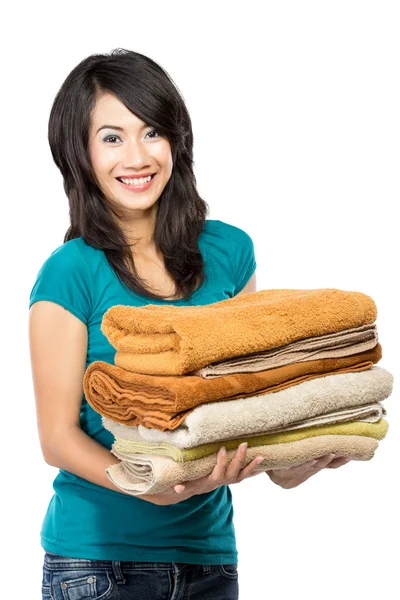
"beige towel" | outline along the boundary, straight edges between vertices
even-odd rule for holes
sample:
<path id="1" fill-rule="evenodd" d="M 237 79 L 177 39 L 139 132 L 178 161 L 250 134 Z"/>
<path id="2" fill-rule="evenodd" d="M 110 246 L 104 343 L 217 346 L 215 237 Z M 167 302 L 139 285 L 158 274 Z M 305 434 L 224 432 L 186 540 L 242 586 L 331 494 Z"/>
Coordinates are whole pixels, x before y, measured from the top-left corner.
<path id="1" fill-rule="evenodd" d="M 392 392 L 393 376 L 386 370 L 378 366 L 374 366 L 368 370 L 357 373 L 344 373 L 313 379 L 274 393 L 225 401 L 202 404 L 189 414 L 178 428 L 172 431 L 163 431 L 121 424 L 103 416 L 103 425 L 116 437 L 136 441 L 174 445 L 180 448 L 190 448 L 217 440 L 223 440 L 269 432 L 298 428 L 330 422 L 339 422 L 357 417 L 367 419 L 369 415 L 378 420 L 384 413 L 378 403 L 389 397 Z"/>
<path id="2" fill-rule="evenodd" d="M 222 441 L 215 441 L 188 449 L 180 449 L 175 446 L 167 444 L 161 445 L 130 441 L 117 438 L 112 447 L 114 454 L 122 459 L 128 454 L 139 454 L 168 456 L 179 462 L 193 461 L 217 453 L 223 445 L 228 450 L 236 450 L 242 442 L 247 442 L 248 447 L 269 445 L 281 443 L 286 443 L 320 435 L 353 435 L 374 437 L 381 440 L 386 435 L 388 428 L 388 422 L 382 418 L 378 423 L 374 423 L 359 421 L 307 427 L 302 429 L 277 433 L 265 433 L 251 437 L 244 437 Z"/>
<path id="3" fill-rule="evenodd" d="M 152 494 L 161 492 L 174 485 L 202 477 L 211 473 L 216 463 L 216 454 L 207 457 L 186 463 L 179 463 L 168 457 L 139 455 L 132 456 L 130 461 L 125 461 L 111 466 L 106 469 L 107 476 L 116 486 L 131 495 Z M 308 438 L 291 443 L 249 448 L 246 457 L 245 466 L 257 456 L 263 456 L 264 460 L 257 468 L 258 472 L 297 465 L 309 460 L 323 456 L 332 452 L 356 460 L 370 460 L 374 455 L 379 443 L 377 439 L 363 436 L 330 435 Z M 227 452 L 229 464 L 237 451 L 231 450 Z"/>
<path id="4" fill-rule="evenodd" d="M 374 423 L 378 421 L 387 414 L 386 409 L 378 403 L 341 410 L 321 416 L 311 418 L 300 423 L 269 429 L 266 433 L 270 434 L 300 430 L 310 427 L 355 421 L 370 423 Z M 161 451 L 155 453 L 173 457 L 175 455 L 168 452 L 168 448 L 173 448 L 179 451 L 179 447 L 167 442 L 145 442 L 142 438 L 138 427 L 134 426 L 127 426 L 116 423 L 103 416 L 103 424 L 114 436 L 120 444 L 126 444 L 127 451 L 132 452 L 138 452 L 153 453 L 150 448 L 157 448 Z M 257 437 L 261 434 L 257 433 L 246 434 L 248 439 L 252 437 Z M 222 437 L 219 441 L 235 439 Z M 149 432 L 158 432 L 158 430 L 145 430 Z M 145 451 L 139 448 L 149 446 Z M 236 435 L 243 435 L 239 431 Z M 117 445 L 117 448 L 122 448 L 122 446 Z M 226 432 L 222 433 L 225 437 Z M 179 429 L 175 432 L 179 433 Z"/>
<path id="5" fill-rule="evenodd" d="M 213 363 L 236 357 L 280 347 L 301 339 L 328 334 L 373 323 L 376 319 L 377 309 L 373 299 L 360 292 L 352 292 L 335 289 L 297 290 L 284 289 L 280 290 L 263 290 L 234 297 L 207 305 L 195 306 L 184 306 L 148 305 L 141 307 L 118 305 L 110 307 L 103 316 L 101 330 L 117 351 L 114 358 L 115 365 L 136 373 L 159 375 L 182 375 Z"/>
<path id="6" fill-rule="evenodd" d="M 206 366 L 191 373 L 191 375 L 197 375 L 207 379 L 234 373 L 248 373 L 261 371 L 297 362 L 327 358 L 335 358 L 347 356 L 368 350 L 376 346 L 378 342 L 378 335 L 376 325 L 367 324 L 360 327 L 297 341 L 282 347 L 275 349 L 239 357 Z"/>

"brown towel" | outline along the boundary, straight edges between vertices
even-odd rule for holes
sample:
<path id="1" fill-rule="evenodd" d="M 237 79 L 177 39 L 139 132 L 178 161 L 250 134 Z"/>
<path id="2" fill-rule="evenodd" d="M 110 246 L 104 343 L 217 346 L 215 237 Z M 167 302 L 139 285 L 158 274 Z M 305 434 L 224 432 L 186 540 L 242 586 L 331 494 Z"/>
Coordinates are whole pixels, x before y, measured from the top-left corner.
<path id="1" fill-rule="evenodd" d="M 132 495 L 160 493 L 174 485 L 199 478 L 210 474 L 215 466 L 217 455 L 213 455 L 190 462 L 179 463 L 168 457 L 152 455 L 133 455 L 129 461 L 125 461 L 112 465 L 106 469 L 107 476 L 117 487 Z M 292 442 L 248 448 L 246 455 L 245 466 L 258 455 L 265 458 L 256 469 L 256 473 L 272 469 L 288 467 L 297 465 L 309 460 L 333 453 L 348 457 L 354 460 L 362 460 L 367 461 L 372 458 L 379 444 L 377 439 L 363 436 L 331 435 L 323 435 Z M 235 455 L 236 450 L 228 450 L 227 455 L 229 464 Z"/>
<path id="2" fill-rule="evenodd" d="M 195 407 L 205 403 L 260 395 L 281 390 L 304 381 L 333 374 L 363 371 L 370 368 L 382 358 L 381 344 L 371 350 L 352 356 L 335 359 L 326 359 L 296 363 L 257 373 L 232 374 L 209 380 L 194 376 L 151 376 L 134 373 L 102 361 L 95 361 L 87 367 L 84 377 L 84 391 L 87 401 L 95 411 L 115 421 L 128 425 L 141 425 L 163 431 L 176 429 Z"/>
<path id="3" fill-rule="evenodd" d="M 378 344 L 378 337 L 376 325 L 367 324 L 360 327 L 297 341 L 277 349 L 269 350 L 212 364 L 190 373 L 205 378 L 212 378 L 233 373 L 256 372 L 298 362 L 328 358 L 337 358 L 359 353 L 372 348 Z"/>
<path id="4" fill-rule="evenodd" d="M 137 373 L 165 375 L 182 375 L 223 360 L 280 347 L 301 339 L 328 334 L 373 323 L 377 315 L 376 305 L 370 297 L 360 292 L 351 292 L 334 289 L 300 290 L 263 290 L 233 297 L 213 304 L 198 306 L 158 306 L 150 304 L 143 307 L 116 305 L 108 309 L 103 316 L 101 330 L 116 349 L 114 361 L 117 366 Z"/>

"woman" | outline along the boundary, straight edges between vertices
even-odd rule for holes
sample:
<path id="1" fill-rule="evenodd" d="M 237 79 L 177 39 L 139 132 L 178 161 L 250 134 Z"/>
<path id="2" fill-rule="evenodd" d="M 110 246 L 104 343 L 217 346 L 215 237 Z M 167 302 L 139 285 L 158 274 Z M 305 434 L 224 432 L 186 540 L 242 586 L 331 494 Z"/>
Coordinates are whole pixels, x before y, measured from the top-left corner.
<path id="1" fill-rule="evenodd" d="M 95 359 L 113 363 L 115 351 L 99 328 L 105 311 L 112 305 L 174 304 L 178 306 L 208 304 L 256 289 L 253 240 L 242 230 L 224 222 L 206 219 L 207 205 L 198 195 L 193 168 L 193 138 L 190 118 L 181 95 L 165 71 L 148 57 L 120 49 L 108 55 L 92 55 L 81 62 L 67 77 L 55 99 L 49 119 L 49 145 L 55 162 L 61 172 L 70 208 L 70 226 L 61 245 L 45 260 L 31 292 L 29 334 L 39 433 L 44 460 L 60 470 L 54 481 L 54 491 L 41 530 L 44 555 L 42 598 L 148 598 L 233 599 L 238 597 L 237 559 L 230 485 L 253 475 L 258 458 L 246 465 L 246 446 L 239 448 L 228 467 L 225 451 L 221 449 L 215 469 L 209 476 L 172 488 L 161 494 L 133 497 L 116 488 L 105 475 L 105 468 L 119 461 L 109 452 L 113 439 L 83 395 L 82 382 L 85 369 Z M 343 464 L 330 455 L 298 467 L 267 472 L 272 481 L 283 487 L 294 487 L 324 467 Z"/>

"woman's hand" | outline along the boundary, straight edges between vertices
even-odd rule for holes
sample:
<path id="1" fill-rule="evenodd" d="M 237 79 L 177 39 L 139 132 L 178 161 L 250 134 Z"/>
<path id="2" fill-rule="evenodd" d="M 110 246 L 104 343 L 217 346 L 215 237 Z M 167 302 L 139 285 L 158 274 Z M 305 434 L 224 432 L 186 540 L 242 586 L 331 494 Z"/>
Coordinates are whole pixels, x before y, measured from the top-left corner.
<path id="1" fill-rule="evenodd" d="M 161 493 L 154 496 L 156 500 L 155 503 L 162 505 L 175 504 L 192 496 L 209 492 L 223 485 L 230 485 L 242 481 L 246 478 L 256 475 L 255 470 L 262 461 L 264 457 L 260 456 L 255 458 L 244 468 L 247 450 L 247 443 L 245 442 L 239 446 L 234 457 L 228 466 L 226 449 L 223 446 L 217 454 L 217 461 L 213 470 L 209 475 L 190 481 L 175 485 L 171 488 Z"/>
<path id="2" fill-rule="evenodd" d="M 290 467 L 270 470 L 266 471 L 271 480 L 274 483 L 285 489 L 288 489 L 296 487 L 324 468 L 337 468 L 349 462 L 349 458 L 333 454 L 329 454 L 319 458 L 307 461 L 299 465 Z"/>

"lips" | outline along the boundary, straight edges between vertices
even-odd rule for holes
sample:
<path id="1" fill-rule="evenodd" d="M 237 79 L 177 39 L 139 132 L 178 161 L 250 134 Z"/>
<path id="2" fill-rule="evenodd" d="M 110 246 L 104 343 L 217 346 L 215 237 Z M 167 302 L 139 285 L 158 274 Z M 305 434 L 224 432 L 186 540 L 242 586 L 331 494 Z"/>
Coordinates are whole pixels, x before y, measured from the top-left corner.
<path id="1" fill-rule="evenodd" d="M 116 178 L 121 185 L 122 185 L 124 189 L 133 193 L 139 193 L 143 192 L 151 187 L 153 183 L 153 178 L 154 180 L 157 174 L 158 173 L 156 173 L 152 175 L 150 180 L 143 183 L 133 183 L 131 184 L 125 183 L 120 179 L 122 178 Z"/>

